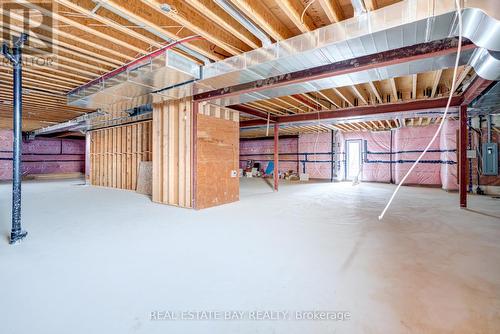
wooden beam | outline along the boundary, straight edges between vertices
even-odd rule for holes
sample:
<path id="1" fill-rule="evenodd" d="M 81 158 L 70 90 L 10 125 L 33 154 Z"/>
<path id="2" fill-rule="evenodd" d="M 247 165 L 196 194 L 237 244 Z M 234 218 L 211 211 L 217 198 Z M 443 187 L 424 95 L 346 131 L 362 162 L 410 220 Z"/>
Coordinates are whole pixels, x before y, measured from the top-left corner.
<path id="1" fill-rule="evenodd" d="M 166 3 L 171 6 L 172 10 L 167 13 L 161 9 L 161 6 L 165 1 L 161 3 L 155 0 L 139 0 L 143 3 L 147 5 L 161 15 L 166 15 L 186 28 L 203 37 L 207 40 L 211 42 L 232 55 L 236 55 L 251 49 L 237 37 L 227 32 L 209 20 L 205 18 L 186 4 L 184 0 L 168 0 Z"/>
<path id="2" fill-rule="evenodd" d="M 412 98 L 414 101 L 417 97 L 417 86 L 418 74 L 413 74 L 412 77 Z"/>
<path id="3" fill-rule="evenodd" d="M 367 10 L 372 11 L 377 9 L 378 7 L 377 0 L 364 0 L 365 5 L 367 9 Z"/>
<path id="4" fill-rule="evenodd" d="M 19 0 L 17 2 L 26 7 L 40 12 L 41 14 L 52 17 L 56 20 L 63 23 L 82 31 L 90 34 L 119 46 L 125 49 L 131 50 L 140 54 L 146 54 L 145 50 L 120 39 L 95 29 L 89 28 L 89 27 L 74 20 L 70 19 L 55 12 L 52 12 L 45 8 L 36 5 L 26 0 Z"/>
<path id="5" fill-rule="evenodd" d="M 371 82 L 368 82 L 368 85 L 372 91 L 379 103 L 382 103 L 383 101 L 374 83 L 374 82 L 369 81 Z"/>
<path id="6" fill-rule="evenodd" d="M 434 75 L 434 78 L 432 87 L 431 98 L 434 98 L 435 95 L 442 75 L 443 69 L 439 69 L 441 70 L 437 70 Z"/>
<path id="7" fill-rule="evenodd" d="M 219 6 L 212 0 L 183 0 L 200 13 L 232 34 L 248 45 L 253 48 L 258 48 L 262 46 L 261 41 L 248 31 L 236 20 Z"/>
<path id="8" fill-rule="evenodd" d="M 103 16 L 99 15 L 95 12 L 91 11 L 67 0 L 52 0 L 72 10 L 85 16 L 95 20 L 105 25 L 123 33 L 127 35 L 135 38 L 140 41 L 145 42 L 155 47 L 159 48 L 163 46 L 163 44 L 144 35 L 139 33 L 134 30 L 124 26 L 114 21 Z"/>
<path id="9" fill-rule="evenodd" d="M 281 23 L 267 7 L 266 3 L 260 0 L 232 0 L 233 4 L 248 17 L 265 31 L 274 39 L 278 41 L 281 40 L 286 39 L 293 36 L 291 32 Z"/>
<path id="10" fill-rule="evenodd" d="M 315 98 L 307 93 L 300 94 L 300 95 L 305 98 L 309 101 L 314 105 L 316 109 L 322 109 L 327 108 L 328 110 L 329 106 L 328 105 L 321 103 L 321 101 Z"/>
<path id="11" fill-rule="evenodd" d="M 368 104 L 367 100 L 365 98 L 357 88 L 355 85 L 350 86 L 351 88 L 351 89 L 359 99 L 360 100 L 366 105 L 367 104 Z"/>
<path id="12" fill-rule="evenodd" d="M 340 108 L 340 106 L 336 103 L 324 93 L 321 91 L 317 91 L 316 93 L 328 101 L 334 106 L 338 108 Z"/>
<path id="13" fill-rule="evenodd" d="M 345 98 L 345 95 L 340 92 L 337 88 L 332 88 L 333 91 L 345 101 L 348 105 L 352 107 L 353 105 L 349 100 L 349 98 L 348 100 L 346 96 Z"/>
<path id="14" fill-rule="evenodd" d="M 337 1 L 338 0 L 319 0 L 319 3 L 321 7 L 329 19 L 331 23 L 339 22 L 343 20 L 344 16 L 342 10 Z"/>
<path id="15" fill-rule="evenodd" d="M 29 24 L 30 26 L 37 27 L 27 32 L 32 38 L 35 37 L 42 39 L 43 34 L 39 34 L 39 30 L 45 31 L 58 37 L 56 38 L 50 37 L 49 43 L 50 42 L 75 51 L 86 50 L 85 48 L 81 48 L 80 46 L 90 47 L 94 50 L 87 50 L 86 54 L 93 54 L 97 61 L 100 58 L 116 65 L 121 64 L 122 60 L 132 60 L 133 57 L 116 51 L 103 45 L 95 43 L 92 41 L 64 31 L 53 25 L 49 26 L 34 20 L 30 18 L 26 18 L 14 12 L 10 12 L 9 14 L 11 26 L 10 25 L 11 30 L 15 26 L 23 27 L 24 24 Z M 60 37 L 68 39 L 71 43 L 62 42 Z M 102 53 L 107 53 L 116 57 L 108 57 Z M 119 56 L 119 60 L 115 58 Z M 21 29 L 24 33 L 24 28 Z"/>
<path id="16" fill-rule="evenodd" d="M 397 88 L 396 83 L 394 78 L 390 78 L 389 81 L 391 89 L 391 92 L 394 98 L 394 101 L 398 101 L 399 99 L 398 100 Z"/>
<path id="17" fill-rule="evenodd" d="M 54 36 L 47 36 L 42 34 L 38 31 L 29 30 L 28 32 L 30 42 L 41 45 L 45 45 L 49 43 L 58 56 L 69 61 L 70 59 L 77 61 L 77 58 L 82 58 L 92 63 L 101 64 L 113 68 L 123 63 L 115 59 L 109 58 L 113 60 L 111 61 L 100 59 L 95 53 L 89 50 L 78 47 L 78 46 L 63 42 L 59 39 L 54 38 Z M 8 29 L 19 34 L 25 32 L 24 28 L 20 27 L 22 26 L 22 22 L 17 23 L 21 26 L 15 25 L 18 21 L 12 20 L 12 14 L 10 24 L 2 23 L 4 29 Z M 70 58 L 62 55 L 62 53 L 69 54 L 75 58 Z"/>
<path id="18" fill-rule="evenodd" d="M 157 32 L 173 40 L 178 40 L 178 39 L 187 37 L 193 33 L 188 32 L 188 34 L 182 33 L 175 34 L 166 29 L 159 25 L 144 17 L 146 14 L 150 14 L 149 17 L 151 17 L 152 13 L 143 13 L 140 15 L 136 13 L 121 5 L 122 2 L 118 3 L 114 0 L 106 0 L 106 4 L 112 7 L 126 16 L 135 21 L 146 27 L 148 27 Z M 189 47 L 189 48 L 213 60 L 221 60 L 225 58 L 216 54 L 210 49 L 209 45 L 202 47 L 193 42 L 186 43 Z M 185 31 L 189 31 L 186 28 Z"/>
<path id="19" fill-rule="evenodd" d="M 305 33 L 315 29 L 316 27 L 313 21 L 304 11 L 304 7 L 300 1 L 292 0 L 281 0 L 276 2 L 280 8 L 301 32 Z"/>
<path id="20" fill-rule="evenodd" d="M 460 74 L 457 74 L 457 78 L 455 86 L 455 89 L 457 89 L 467 76 L 470 71 L 472 68 L 471 66 L 467 65 L 465 65 Z"/>
<path id="21" fill-rule="evenodd" d="M 256 117 L 262 120 L 263 120 L 267 121 L 268 117 L 268 113 L 257 110 L 248 106 L 242 105 L 234 105 L 229 107 L 229 109 L 233 109 Z M 275 122 L 276 120 L 276 116 L 271 115 L 269 118 L 270 122 Z"/>

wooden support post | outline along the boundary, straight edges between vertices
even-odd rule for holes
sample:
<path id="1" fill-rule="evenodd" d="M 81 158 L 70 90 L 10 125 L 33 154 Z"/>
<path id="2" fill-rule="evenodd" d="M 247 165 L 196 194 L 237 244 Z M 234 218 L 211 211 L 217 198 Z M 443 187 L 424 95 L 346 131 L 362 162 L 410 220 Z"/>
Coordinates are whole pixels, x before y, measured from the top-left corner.
<path id="1" fill-rule="evenodd" d="M 279 124 L 275 123 L 277 124 L 274 124 L 274 169 L 273 173 L 274 183 L 274 190 L 278 192 L 279 170 L 278 166 L 279 162 Z"/>
<path id="2" fill-rule="evenodd" d="M 91 171 L 90 172 L 91 164 L 91 159 L 90 155 L 91 151 L 91 132 L 86 132 L 85 135 L 85 181 L 86 185 L 90 185 L 91 183 L 91 179 L 90 175 Z"/>
<path id="3" fill-rule="evenodd" d="M 192 115 L 191 122 L 192 137 L 191 150 L 192 154 L 191 177 L 192 201 L 192 207 L 197 210 L 197 203 L 196 199 L 197 195 L 197 149 L 198 137 L 197 128 L 199 108 L 199 103 L 193 100 L 192 105 Z"/>
<path id="4" fill-rule="evenodd" d="M 466 159 L 467 137 L 467 105 L 460 105 L 460 113 L 459 144 L 459 188 L 460 208 L 467 208 L 467 194 L 466 167 L 467 157 Z"/>

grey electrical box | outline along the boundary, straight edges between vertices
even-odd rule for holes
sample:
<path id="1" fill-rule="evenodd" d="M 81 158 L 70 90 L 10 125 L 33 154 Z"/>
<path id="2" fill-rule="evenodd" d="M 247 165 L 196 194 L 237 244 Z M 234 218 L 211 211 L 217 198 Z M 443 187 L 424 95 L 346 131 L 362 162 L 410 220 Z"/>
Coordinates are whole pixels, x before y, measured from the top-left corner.
<path id="1" fill-rule="evenodd" d="M 483 175 L 498 175 L 498 143 L 484 143 L 482 149 L 482 165 Z"/>

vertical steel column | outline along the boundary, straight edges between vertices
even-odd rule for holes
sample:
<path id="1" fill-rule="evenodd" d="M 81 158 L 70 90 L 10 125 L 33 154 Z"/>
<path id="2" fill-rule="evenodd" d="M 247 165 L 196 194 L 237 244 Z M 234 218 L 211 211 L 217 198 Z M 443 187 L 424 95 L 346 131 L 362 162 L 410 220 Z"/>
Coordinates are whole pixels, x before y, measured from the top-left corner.
<path id="1" fill-rule="evenodd" d="M 13 171 L 12 204 L 12 226 L 11 230 L 10 243 L 13 244 L 25 238 L 28 232 L 22 230 L 21 221 L 21 179 L 22 175 L 21 164 L 22 154 L 21 150 L 22 140 L 22 47 L 27 40 L 27 34 L 21 34 L 21 36 L 13 42 L 13 46 L 11 50 L 4 41 L 2 48 L 2 52 L 5 57 L 9 59 L 13 66 Z"/>
<path id="2" fill-rule="evenodd" d="M 461 105 L 460 108 L 460 113 L 459 144 L 459 188 L 460 208 L 467 208 L 467 182 L 466 178 L 467 164 L 466 152 L 467 146 L 467 105 Z"/>
<path id="3" fill-rule="evenodd" d="M 274 169 L 273 173 L 274 183 L 274 190 L 278 192 L 279 171 L 278 167 L 279 161 L 279 124 L 275 122 L 274 127 Z"/>

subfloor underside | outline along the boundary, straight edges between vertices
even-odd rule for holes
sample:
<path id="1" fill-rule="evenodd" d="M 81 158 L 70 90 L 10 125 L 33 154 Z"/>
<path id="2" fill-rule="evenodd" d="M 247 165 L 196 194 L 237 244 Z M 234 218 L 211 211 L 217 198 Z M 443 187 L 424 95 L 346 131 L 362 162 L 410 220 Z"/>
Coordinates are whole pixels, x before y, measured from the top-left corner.
<path id="1" fill-rule="evenodd" d="M 23 222 L 30 235 L 21 245 L 9 246 L 6 240 L 10 230 L 10 184 L 0 184 L 0 288 L 0 333 L 355 333 L 498 333 L 500 324 L 500 201 L 489 197 L 469 196 L 471 210 L 458 209 L 458 194 L 435 189 L 403 187 L 383 222 L 376 219 L 394 187 L 390 185 L 364 183 L 354 187 L 347 183 L 283 184 L 276 194 L 261 179 L 243 179 L 241 185 L 241 201 L 215 208 L 196 211 L 154 204 L 145 196 L 128 191 L 82 186 L 82 180 L 26 182 L 23 187 Z M 151 311 L 171 311 L 172 317 L 184 311 L 244 311 L 289 311 L 290 319 L 276 321 L 254 320 L 232 321 L 150 320 Z M 350 311 L 350 318 L 344 321 L 294 320 L 295 311 Z"/>

